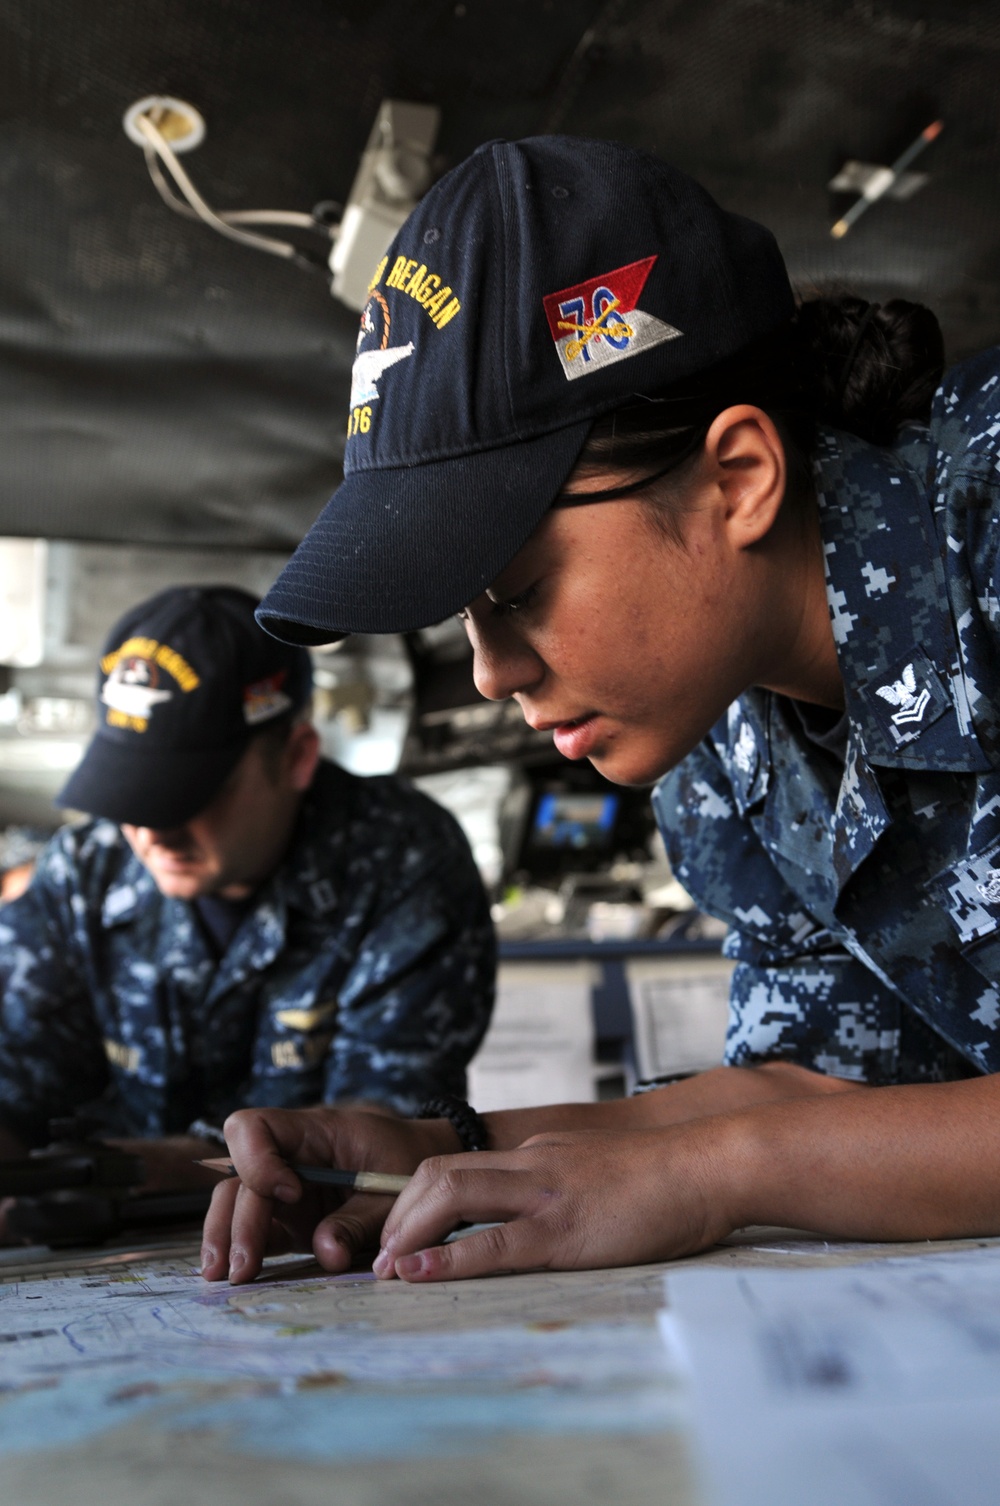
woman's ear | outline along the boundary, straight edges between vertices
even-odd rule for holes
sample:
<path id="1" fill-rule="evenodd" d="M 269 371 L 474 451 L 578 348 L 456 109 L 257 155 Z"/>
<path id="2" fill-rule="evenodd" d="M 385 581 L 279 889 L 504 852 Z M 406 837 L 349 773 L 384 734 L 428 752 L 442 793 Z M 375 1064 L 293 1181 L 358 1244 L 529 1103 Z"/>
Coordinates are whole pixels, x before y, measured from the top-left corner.
<path id="1" fill-rule="evenodd" d="M 751 405 L 736 405 L 717 415 L 707 434 L 703 453 L 713 481 L 724 501 L 724 525 L 734 548 L 743 549 L 762 541 L 774 525 L 784 498 L 787 478 L 787 465 L 784 446 L 774 423 L 764 411 Z"/>

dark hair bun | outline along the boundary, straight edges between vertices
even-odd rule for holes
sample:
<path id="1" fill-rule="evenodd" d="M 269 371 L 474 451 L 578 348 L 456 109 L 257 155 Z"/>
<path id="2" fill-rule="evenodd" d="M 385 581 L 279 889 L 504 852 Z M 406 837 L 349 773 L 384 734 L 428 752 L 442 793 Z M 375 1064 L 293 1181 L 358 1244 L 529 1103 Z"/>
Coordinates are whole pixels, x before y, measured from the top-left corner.
<path id="1" fill-rule="evenodd" d="M 854 295 L 814 299 L 801 304 L 797 314 L 798 329 L 812 369 L 811 374 L 816 393 L 816 416 L 819 422 L 846 431 L 877 445 L 891 445 L 904 422 L 926 422 L 944 367 L 943 337 L 935 315 L 922 305 L 899 299 L 873 305 Z"/>

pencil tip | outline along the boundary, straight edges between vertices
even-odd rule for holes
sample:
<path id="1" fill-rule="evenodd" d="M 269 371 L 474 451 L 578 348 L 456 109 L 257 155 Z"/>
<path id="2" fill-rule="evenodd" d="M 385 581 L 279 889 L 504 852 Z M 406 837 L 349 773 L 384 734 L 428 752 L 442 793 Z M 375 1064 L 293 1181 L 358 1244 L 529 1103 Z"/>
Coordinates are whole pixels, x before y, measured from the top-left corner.
<path id="1" fill-rule="evenodd" d="M 849 227 L 845 219 L 839 219 L 831 228 L 831 236 L 838 239 L 843 237 L 847 232 Z"/>

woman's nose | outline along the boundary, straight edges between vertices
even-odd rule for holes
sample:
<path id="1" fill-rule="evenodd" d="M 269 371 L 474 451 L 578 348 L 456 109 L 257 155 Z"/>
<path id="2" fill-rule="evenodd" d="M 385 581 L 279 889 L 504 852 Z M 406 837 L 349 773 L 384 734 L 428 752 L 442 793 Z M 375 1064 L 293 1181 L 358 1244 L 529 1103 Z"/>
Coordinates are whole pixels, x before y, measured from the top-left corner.
<path id="1" fill-rule="evenodd" d="M 503 621 L 484 621 L 473 616 L 470 609 L 466 624 L 474 654 L 473 675 L 477 689 L 486 699 L 503 700 L 537 685 L 546 671 L 540 657 Z"/>

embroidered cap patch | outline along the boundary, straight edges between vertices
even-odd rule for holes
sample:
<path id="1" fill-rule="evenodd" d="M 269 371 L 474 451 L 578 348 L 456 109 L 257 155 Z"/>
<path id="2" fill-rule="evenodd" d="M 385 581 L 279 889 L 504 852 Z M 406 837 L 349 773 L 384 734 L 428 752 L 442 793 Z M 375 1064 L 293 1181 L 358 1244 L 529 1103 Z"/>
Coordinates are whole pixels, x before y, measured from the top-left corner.
<path id="1" fill-rule="evenodd" d="M 278 716 L 293 707 L 293 700 L 283 687 L 287 678 L 287 671 L 283 670 L 263 679 L 245 686 L 243 692 L 243 717 L 247 725 L 254 726 Z"/>
<path id="2" fill-rule="evenodd" d="M 572 380 L 680 336 L 683 332 L 637 307 L 656 256 L 651 256 L 545 297 L 543 303 L 558 356 L 567 380 Z"/>

